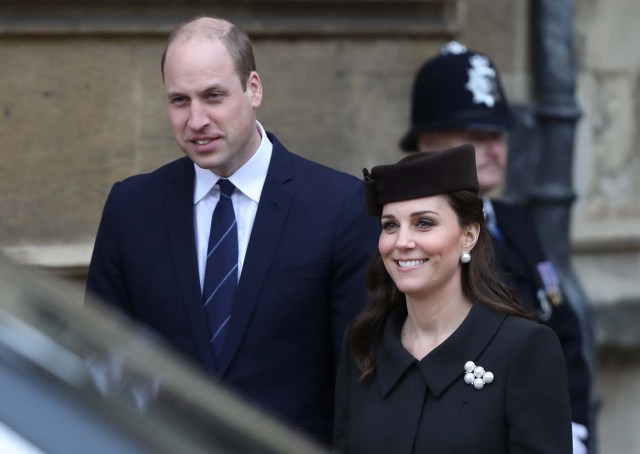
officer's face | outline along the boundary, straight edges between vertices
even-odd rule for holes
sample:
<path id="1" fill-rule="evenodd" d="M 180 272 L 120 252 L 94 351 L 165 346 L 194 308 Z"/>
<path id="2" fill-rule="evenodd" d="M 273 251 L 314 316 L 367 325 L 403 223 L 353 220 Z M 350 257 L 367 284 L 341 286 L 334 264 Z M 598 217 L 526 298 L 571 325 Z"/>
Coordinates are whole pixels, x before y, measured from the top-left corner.
<path id="1" fill-rule="evenodd" d="M 456 130 L 436 131 L 422 133 L 418 138 L 418 151 L 432 151 L 450 148 L 470 142 L 476 149 L 476 163 L 480 190 L 482 194 L 489 192 L 496 188 L 501 184 L 507 161 L 508 147 L 506 133 L 489 131 L 454 129 Z"/>

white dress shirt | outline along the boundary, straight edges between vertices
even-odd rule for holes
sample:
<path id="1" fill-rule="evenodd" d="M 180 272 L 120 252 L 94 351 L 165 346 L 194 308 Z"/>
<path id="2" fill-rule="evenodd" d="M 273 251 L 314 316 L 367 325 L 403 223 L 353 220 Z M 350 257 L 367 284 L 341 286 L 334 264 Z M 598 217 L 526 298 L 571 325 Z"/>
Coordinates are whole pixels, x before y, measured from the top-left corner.
<path id="1" fill-rule="evenodd" d="M 232 198 L 237 225 L 238 235 L 238 280 L 240 278 L 251 233 L 272 153 L 273 146 L 260 123 L 256 122 L 261 135 L 261 142 L 255 154 L 240 168 L 227 178 L 236 186 Z M 194 164 L 195 172 L 194 202 L 195 232 L 200 282 L 202 289 L 212 215 L 220 196 L 219 186 L 215 183 L 221 178 L 211 170 L 201 168 Z"/>

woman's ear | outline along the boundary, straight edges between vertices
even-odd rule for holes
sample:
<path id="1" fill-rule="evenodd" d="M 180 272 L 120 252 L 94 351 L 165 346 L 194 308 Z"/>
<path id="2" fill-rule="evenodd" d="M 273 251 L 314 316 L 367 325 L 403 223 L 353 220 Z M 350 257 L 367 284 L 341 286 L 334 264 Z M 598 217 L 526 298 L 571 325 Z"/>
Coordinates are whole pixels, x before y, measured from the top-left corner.
<path id="1" fill-rule="evenodd" d="M 465 250 L 469 251 L 473 249 L 478 239 L 480 231 L 480 227 L 479 223 L 472 223 L 463 227 L 463 241 L 462 246 Z"/>

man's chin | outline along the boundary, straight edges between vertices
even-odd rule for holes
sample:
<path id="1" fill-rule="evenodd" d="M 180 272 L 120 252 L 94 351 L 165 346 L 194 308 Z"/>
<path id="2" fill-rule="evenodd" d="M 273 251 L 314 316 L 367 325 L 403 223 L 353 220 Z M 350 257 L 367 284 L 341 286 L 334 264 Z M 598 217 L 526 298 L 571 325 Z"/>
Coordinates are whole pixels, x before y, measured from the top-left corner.
<path id="1" fill-rule="evenodd" d="M 502 173 L 495 173 L 491 172 L 493 173 L 478 174 L 478 178 L 480 187 L 483 191 L 486 190 L 491 190 L 501 185 L 502 183 Z"/>
<path id="2" fill-rule="evenodd" d="M 188 157 L 199 167 L 206 170 L 213 170 L 220 165 L 219 161 L 210 157 L 199 156 L 193 154 L 189 154 Z"/>

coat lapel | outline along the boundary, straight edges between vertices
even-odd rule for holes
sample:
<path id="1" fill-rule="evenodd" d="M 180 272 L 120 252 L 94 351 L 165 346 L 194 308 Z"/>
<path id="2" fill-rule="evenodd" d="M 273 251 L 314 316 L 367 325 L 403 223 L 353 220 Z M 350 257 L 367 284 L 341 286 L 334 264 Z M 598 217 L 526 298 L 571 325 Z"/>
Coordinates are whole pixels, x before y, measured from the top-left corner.
<path id="1" fill-rule="evenodd" d="M 431 393 L 437 400 L 455 381 L 464 381 L 464 364 L 470 360 L 475 362 L 489 345 L 507 316 L 489 309 L 481 303 L 475 303 L 464 321 L 452 335 L 420 361 L 412 357 L 401 344 L 401 328 L 407 312 L 405 307 L 398 307 L 389 316 L 382 335 L 382 340 L 376 347 L 376 375 L 382 399 L 396 404 L 403 401 L 401 418 L 390 418 L 385 429 L 389 433 L 396 434 L 394 452 L 413 452 L 416 438 L 421 438 L 416 433 L 420 427 L 424 402 L 429 407 L 429 397 L 425 398 L 424 393 Z M 439 426 L 455 420 L 444 412 L 437 415 Z M 445 448 L 433 444 L 433 452 L 445 452 Z M 419 374 L 408 370 L 415 365 L 419 368 Z M 454 398 L 464 401 L 466 397 L 461 395 Z M 417 400 L 420 405 L 408 404 Z M 395 397 L 389 398 L 390 393 L 395 393 Z M 414 421 L 415 427 L 407 422 Z M 396 386 L 401 380 L 403 385 Z M 454 402 L 449 400 L 448 406 Z"/>
<path id="2" fill-rule="evenodd" d="M 464 374 L 464 366 L 467 361 L 476 361 L 489 344 L 506 318 L 505 314 L 496 312 L 488 308 L 483 303 L 474 303 L 469 313 L 461 325 L 452 335 L 420 361 L 412 357 L 403 347 L 400 340 L 400 330 L 406 314 L 406 308 L 397 308 L 390 316 L 385 327 L 383 338 L 383 342 L 379 344 L 376 351 L 377 362 L 377 374 L 381 393 L 383 397 L 387 396 L 409 367 L 417 362 L 420 369 L 433 395 L 438 397 L 456 380 L 463 380 Z"/>
<path id="3" fill-rule="evenodd" d="M 438 397 L 456 380 L 464 380 L 464 364 L 470 360 L 475 362 L 489 345 L 506 318 L 505 314 L 497 312 L 487 307 L 482 303 L 476 302 L 460 327 L 447 339 L 435 349 L 420 362 L 420 368 L 433 394 Z"/>
<path id="4" fill-rule="evenodd" d="M 218 371 L 220 377 L 224 376 L 247 330 L 255 306 L 259 298 L 273 258 L 277 248 L 293 196 L 292 192 L 286 188 L 286 183 L 292 179 L 293 172 L 291 155 L 277 140 L 274 136 L 269 135 L 273 148 L 271 159 L 253 227 L 237 292 L 225 338 L 225 343 Z"/>
<path id="5" fill-rule="evenodd" d="M 377 344 L 375 353 L 376 361 L 376 374 L 380 392 L 382 397 L 386 398 L 396 384 L 405 373 L 408 368 L 418 361 L 402 346 L 401 339 L 401 333 L 402 325 L 407 316 L 406 305 L 401 305 L 393 310 L 386 321 L 382 336 L 382 341 Z"/>
<path id="6" fill-rule="evenodd" d="M 179 163 L 173 176 L 171 188 L 166 192 L 165 219 L 171 251 L 173 258 L 174 272 L 181 296 L 181 300 L 190 323 L 195 345 L 199 357 L 207 370 L 213 371 L 213 359 L 202 301 L 199 278 L 195 239 L 193 200 L 194 174 L 193 162 L 186 158 L 182 158 Z"/>

